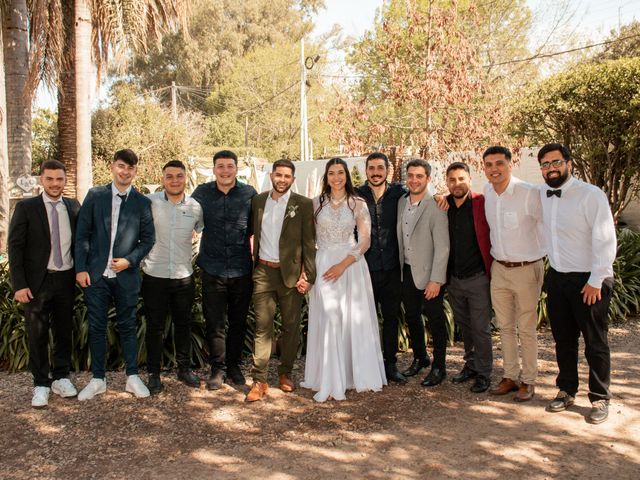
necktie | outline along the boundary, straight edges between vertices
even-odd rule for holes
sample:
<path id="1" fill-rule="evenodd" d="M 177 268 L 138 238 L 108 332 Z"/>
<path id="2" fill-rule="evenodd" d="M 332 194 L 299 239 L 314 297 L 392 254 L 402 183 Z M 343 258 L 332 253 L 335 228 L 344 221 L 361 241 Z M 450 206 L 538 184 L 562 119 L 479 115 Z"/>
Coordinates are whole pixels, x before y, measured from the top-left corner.
<path id="1" fill-rule="evenodd" d="M 556 196 L 559 198 L 561 197 L 562 190 L 561 189 L 557 189 L 555 190 L 547 190 L 546 192 L 547 198 L 549 198 L 555 195 Z"/>
<path id="2" fill-rule="evenodd" d="M 57 207 L 60 201 L 51 202 L 52 207 L 51 214 L 51 246 L 53 257 L 53 263 L 56 268 L 61 268 L 63 264 L 61 249 L 59 222 Z"/>

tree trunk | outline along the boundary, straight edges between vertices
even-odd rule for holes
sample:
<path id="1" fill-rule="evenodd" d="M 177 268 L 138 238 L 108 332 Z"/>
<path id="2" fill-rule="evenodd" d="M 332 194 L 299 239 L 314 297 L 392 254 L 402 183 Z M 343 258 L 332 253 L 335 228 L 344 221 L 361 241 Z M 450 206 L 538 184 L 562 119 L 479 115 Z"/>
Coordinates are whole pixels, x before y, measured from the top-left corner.
<path id="1" fill-rule="evenodd" d="M 92 185 L 91 140 L 91 80 L 92 76 L 91 43 L 92 26 L 88 0 L 75 0 L 75 83 L 76 105 L 76 144 L 77 166 L 76 178 L 77 182 L 77 198 L 82 202 Z"/>
<path id="2" fill-rule="evenodd" d="M 9 174 L 13 179 L 31 171 L 31 105 L 32 93 L 25 89 L 29 70 L 29 45 L 28 12 L 26 0 L 14 0 L 8 3 L 2 23 L 3 33 L 3 38 L 6 98 L 8 155 L 9 163 Z"/>
<path id="3" fill-rule="evenodd" d="M 9 171 L 6 118 L 6 101 L 5 80 L 2 31 L 0 28 L 0 254 L 6 253 L 9 221 L 9 210 L 10 206 L 9 199 Z"/>
<path id="4" fill-rule="evenodd" d="M 58 88 L 58 139 L 59 155 L 66 168 L 67 182 L 64 191 L 65 196 L 77 197 L 77 168 L 76 135 L 76 96 L 75 73 L 75 25 L 74 4 L 70 2 L 63 2 L 64 49 L 65 55 L 60 76 L 60 84 Z"/>

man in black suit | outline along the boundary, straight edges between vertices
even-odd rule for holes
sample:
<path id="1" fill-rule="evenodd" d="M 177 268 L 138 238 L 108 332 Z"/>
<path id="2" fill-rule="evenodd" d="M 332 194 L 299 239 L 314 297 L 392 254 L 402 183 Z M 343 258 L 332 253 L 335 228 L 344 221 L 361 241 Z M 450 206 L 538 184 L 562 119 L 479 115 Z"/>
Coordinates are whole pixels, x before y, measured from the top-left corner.
<path id="1" fill-rule="evenodd" d="M 84 290 L 84 296 L 89 322 L 89 340 L 93 378 L 78 396 L 79 401 L 88 400 L 106 391 L 105 366 L 108 311 L 112 300 L 115 304 L 116 318 L 127 374 L 126 391 L 140 398 L 149 396 L 149 391 L 138 375 L 137 358 L 136 313 L 141 280 L 139 269 L 140 262 L 150 251 L 156 239 L 151 210 L 151 201 L 132 187 L 132 182 L 136 174 L 138 159 L 133 151 L 126 149 L 115 153 L 111 166 L 113 182 L 105 186 L 92 188 L 88 193 L 79 215 L 76 236 L 75 254 L 76 264 L 76 280 Z"/>
<path id="2" fill-rule="evenodd" d="M 10 224 L 8 246 L 10 273 L 15 300 L 23 304 L 29 348 L 29 366 L 34 379 L 32 406 L 36 408 L 47 407 L 50 390 L 63 397 L 72 397 L 78 394 L 69 377 L 71 358 L 71 338 L 74 297 L 73 237 L 80 204 L 74 199 L 61 196 L 66 182 L 65 164 L 55 160 L 43 162 L 40 171 L 40 178 L 44 191 L 40 196 L 23 200 L 17 204 Z M 50 370 L 48 346 L 49 342 L 49 327 L 54 337 L 52 379 L 49 378 Z"/>

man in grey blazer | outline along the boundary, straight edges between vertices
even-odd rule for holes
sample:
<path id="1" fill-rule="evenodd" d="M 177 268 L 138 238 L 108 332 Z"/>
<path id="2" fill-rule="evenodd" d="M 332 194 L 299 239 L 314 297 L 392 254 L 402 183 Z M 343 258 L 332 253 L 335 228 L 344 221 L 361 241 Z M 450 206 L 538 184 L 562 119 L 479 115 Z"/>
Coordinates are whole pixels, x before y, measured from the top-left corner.
<path id="1" fill-rule="evenodd" d="M 443 306 L 444 287 L 450 246 L 447 214 L 438 208 L 436 203 L 426 190 L 430 179 L 431 167 L 426 161 L 419 159 L 408 161 L 406 182 L 409 193 L 398 201 L 398 222 L 397 229 L 400 263 L 402 267 L 402 300 L 405 307 L 405 319 L 409 327 L 414 359 L 412 364 L 402 375 L 413 376 L 431 364 L 426 351 L 424 324 L 422 320 L 422 312 L 426 313 L 433 340 L 433 351 L 434 359 L 432 368 L 421 384 L 425 386 L 435 386 L 442 382 L 446 375 L 445 361 L 447 340 L 446 319 Z"/>

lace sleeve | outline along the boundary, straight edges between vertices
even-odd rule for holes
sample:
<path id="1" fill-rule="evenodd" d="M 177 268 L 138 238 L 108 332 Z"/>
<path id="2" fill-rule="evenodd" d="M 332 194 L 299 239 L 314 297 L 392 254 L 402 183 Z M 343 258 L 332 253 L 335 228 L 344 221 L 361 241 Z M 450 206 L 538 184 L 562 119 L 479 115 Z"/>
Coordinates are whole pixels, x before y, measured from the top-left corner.
<path id="1" fill-rule="evenodd" d="M 358 234 L 358 243 L 351 253 L 355 257 L 356 261 L 368 250 L 370 246 L 371 224 L 371 220 L 368 208 L 366 202 L 361 199 L 356 199 L 355 204 L 354 213 L 356 221 L 356 227 Z"/>

